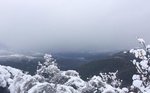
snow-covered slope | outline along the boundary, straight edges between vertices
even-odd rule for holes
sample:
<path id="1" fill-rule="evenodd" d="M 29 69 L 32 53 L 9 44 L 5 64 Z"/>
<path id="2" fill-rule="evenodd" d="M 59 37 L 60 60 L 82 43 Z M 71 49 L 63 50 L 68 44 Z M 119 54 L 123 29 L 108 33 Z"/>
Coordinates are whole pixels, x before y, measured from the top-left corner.
<path id="1" fill-rule="evenodd" d="M 137 73 L 133 75 L 132 80 L 133 78 L 132 86 L 128 86 L 123 88 L 121 87 L 121 83 L 122 81 L 118 79 L 117 78 L 116 76 L 117 72 L 113 73 L 100 73 L 99 76 L 94 76 L 87 81 L 82 80 L 80 77 L 79 73 L 74 70 L 61 71 L 58 67 L 55 59 L 53 59 L 51 55 L 45 54 L 44 58 L 46 62 L 39 62 L 37 69 L 37 71 L 35 75 L 30 75 L 18 69 L 7 66 L 4 66 L 0 65 L 0 88 L 4 88 L 9 90 L 7 91 L 10 93 L 150 93 L 150 65 L 150 51 L 149 46 L 146 46 L 144 41 L 140 39 L 139 41 L 142 46 L 142 48 L 136 49 L 132 49 L 130 52 L 134 54 L 137 59 L 133 60 L 133 63 L 137 69 Z"/>
<path id="2" fill-rule="evenodd" d="M 55 59 L 53 59 L 51 55 L 47 55 L 47 54 L 44 56 L 45 60 L 45 61 L 42 65 L 40 62 L 37 70 L 37 74 L 33 75 L 33 76 L 26 73 L 23 73 L 21 70 L 17 69 L 7 66 L 0 66 L 0 87 L 7 88 L 10 92 L 11 93 L 109 93 L 115 93 L 117 92 L 122 93 L 126 93 L 126 91 L 125 91 L 119 87 L 121 85 L 118 85 L 120 81 L 115 78 L 115 74 L 106 75 L 102 74 L 99 76 L 95 76 L 88 81 L 85 81 L 80 78 L 79 73 L 73 70 L 63 71 L 62 71 L 58 68 L 56 62 L 55 64 Z M 108 77 L 111 81 L 112 80 L 109 84 L 108 82 Z"/>

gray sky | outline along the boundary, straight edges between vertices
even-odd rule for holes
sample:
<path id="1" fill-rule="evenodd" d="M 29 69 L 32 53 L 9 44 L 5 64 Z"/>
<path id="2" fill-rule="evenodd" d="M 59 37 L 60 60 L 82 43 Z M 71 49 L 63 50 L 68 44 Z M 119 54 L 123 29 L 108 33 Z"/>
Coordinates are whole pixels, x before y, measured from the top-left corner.
<path id="1" fill-rule="evenodd" d="M 46 50 L 61 51 L 80 50 L 84 51 L 88 50 L 95 51 L 106 51 L 122 49 L 131 48 L 136 46 L 136 37 L 143 37 L 146 41 L 150 43 L 150 0 L 1 0 L 0 3 L 0 42 L 5 44 L 12 48 L 17 49 L 30 49 L 39 50 L 37 49 Z"/>

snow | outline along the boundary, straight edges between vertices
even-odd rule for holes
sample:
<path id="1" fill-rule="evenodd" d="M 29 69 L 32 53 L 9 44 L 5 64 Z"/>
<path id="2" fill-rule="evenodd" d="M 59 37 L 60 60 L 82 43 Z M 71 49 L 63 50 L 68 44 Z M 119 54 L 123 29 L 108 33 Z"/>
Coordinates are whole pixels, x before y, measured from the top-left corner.
<path id="1" fill-rule="evenodd" d="M 101 77 L 99 76 L 93 76 L 89 82 L 90 85 L 95 86 L 99 86 L 99 84 L 104 85 L 104 84 Z"/>
<path id="2" fill-rule="evenodd" d="M 75 88 L 80 90 L 84 88 L 86 85 L 86 84 L 81 78 L 77 77 L 72 77 L 63 85 L 71 86 L 75 87 Z"/>
<path id="3" fill-rule="evenodd" d="M 134 80 L 133 82 L 133 86 L 138 87 L 136 88 L 141 88 L 142 86 L 142 81 L 140 80 Z"/>
<path id="4" fill-rule="evenodd" d="M 135 65 L 137 63 L 135 59 L 131 62 Z"/>
<path id="5" fill-rule="evenodd" d="M 136 58 L 136 59 L 133 60 L 133 64 L 134 64 L 137 70 L 137 73 L 133 75 L 132 80 L 133 78 L 132 86 L 131 86 L 132 88 L 130 89 L 138 91 L 138 93 L 150 93 L 150 79 L 149 81 L 150 75 L 149 77 L 150 67 L 149 63 L 150 55 L 150 50 L 149 52 L 150 45 L 147 45 L 146 47 L 145 42 L 142 38 L 139 38 L 138 40 L 142 46 L 140 47 L 142 48 L 134 49 L 130 50 L 130 52 L 134 54 Z"/>
<path id="6" fill-rule="evenodd" d="M 142 38 L 138 38 L 139 43 L 142 43 L 140 44 L 145 43 L 144 39 Z"/>
<path id="7" fill-rule="evenodd" d="M 147 45 L 146 48 L 149 49 L 150 49 L 150 45 Z"/>
<path id="8" fill-rule="evenodd" d="M 74 70 L 66 70 L 68 71 L 64 71 L 61 73 L 63 76 L 72 77 L 79 77 L 79 73 Z"/>
<path id="9" fill-rule="evenodd" d="M 10 84 L 12 83 L 13 76 L 14 77 L 18 75 L 22 75 L 23 74 L 22 71 L 14 68 L 12 68 L 8 66 L 1 66 L 0 64 L 0 86 L 2 87 L 6 87 L 7 83 Z"/>
<path id="10" fill-rule="evenodd" d="M 81 92 L 76 90 L 73 88 L 69 86 L 61 85 L 58 84 L 57 87 L 56 93 L 81 93 Z"/>
<path id="11" fill-rule="evenodd" d="M 132 49 L 131 48 L 130 53 L 133 53 L 134 54 L 136 58 L 145 59 L 146 59 L 145 55 L 146 57 L 146 51 L 143 49 Z"/>
<path id="12" fill-rule="evenodd" d="M 54 86 L 49 83 L 45 82 L 43 83 L 38 83 L 29 90 L 28 93 L 55 93 L 55 91 Z"/>
<path id="13" fill-rule="evenodd" d="M 132 80 L 140 80 L 140 75 L 133 75 Z"/>
<path id="14" fill-rule="evenodd" d="M 142 67 L 142 69 L 146 69 L 150 66 L 148 66 L 148 61 L 146 60 L 142 60 L 140 63 L 140 64 Z"/>
<path id="15" fill-rule="evenodd" d="M 48 54 L 46 54 L 45 53 L 44 58 L 46 61 L 47 62 L 51 61 L 52 59 L 52 55 Z"/>
<path id="16" fill-rule="evenodd" d="M 122 52 L 125 54 L 128 52 L 126 51 Z"/>
<path id="17" fill-rule="evenodd" d="M 148 67 L 148 72 L 150 72 L 150 67 Z"/>
<path id="18" fill-rule="evenodd" d="M 108 89 L 105 90 L 101 93 L 117 93 L 113 90 L 108 88 Z"/>
<path id="19" fill-rule="evenodd" d="M 122 93 L 128 93 L 129 91 L 129 89 L 127 88 L 122 88 Z"/>
<path id="20" fill-rule="evenodd" d="M 4 87 L 3 88 L 7 86 L 7 81 L 6 81 L 4 76 L 2 75 L 0 75 L 0 87 Z"/>
<path id="21" fill-rule="evenodd" d="M 35 59 L 37 57 L 30 56 L 19 54 L 8 54 L 10 55 L 6 54 L 8 55 L 0 55 L 0 58 L 1 60 L 4 59 L 2 60 L 6 59 L 4 60 L 8 59 L 12 60 L 13 59 L 17 59 L 15 60 L 20 59 L 24 59 L 25 58 L 31 60 L 31 59 Z"/>

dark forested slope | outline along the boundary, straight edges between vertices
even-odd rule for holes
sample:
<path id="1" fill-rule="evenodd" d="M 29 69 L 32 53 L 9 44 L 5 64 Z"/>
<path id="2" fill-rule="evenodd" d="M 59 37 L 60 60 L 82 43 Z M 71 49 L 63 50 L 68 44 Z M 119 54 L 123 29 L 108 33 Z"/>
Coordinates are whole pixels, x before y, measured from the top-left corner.
<path id="1" fill-rule="evenodd" d="M 136 70 L 134 66 L 131 61 L 133 59 L 133 55 L 129 54 L 131 53 L 126 53 L 121 52 L 117 53 L 108 58 L 100 60 L 96 60 L 83 65 L 78 68 L 78 70 L 80 74 L 83 79 L 87 79 L 88 76 L 89 78 L 93 76 L 93 75 L 97 75 L 101 72 L 113 72 L 118 71 L 118 76 L 117 74 L 118 78 L 119 78 L 124 81 L 123 84 L 123 85 L 127 85 L 131 84 L 133 74 L 136 73 Z"/>

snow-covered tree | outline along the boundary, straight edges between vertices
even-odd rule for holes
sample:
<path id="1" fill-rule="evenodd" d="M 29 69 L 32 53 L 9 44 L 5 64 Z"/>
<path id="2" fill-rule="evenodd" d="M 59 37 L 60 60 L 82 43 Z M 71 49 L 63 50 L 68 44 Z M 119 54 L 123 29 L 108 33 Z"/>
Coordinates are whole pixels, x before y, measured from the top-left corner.
<path id="1" fill-rule="evenodd" d="M 138 39 L 138 40 L 141 46 L 139 48 L 135 49 L 131 49 L 130 52 L 134 54 L 136 58 L 136 59 L 133 60 L 133 64 L 134 64 L 137 70 L 137 73 L 133 75 L 132 80 L 133 78 L 133 85 L 131 87 L 132 91 L 135 91 L 137 93 L 150 93 L 150 45 L 146 45 L 144 40 L 141 38 Z"/>
<path id="2" fill-rule="evenodd" d="M 56 61 L 52 56 L 52 55 L 47 54 L 46 53 L 44 57 L 45 61 L 42 65 L 39 61 L 39 65 L 37 70 L 37 74 L 43 76 L 47 81 L 51 81 L 52 78 L 60 72 L 60 69 L 58 69 L 57 64 L 54 62 Z"/>

